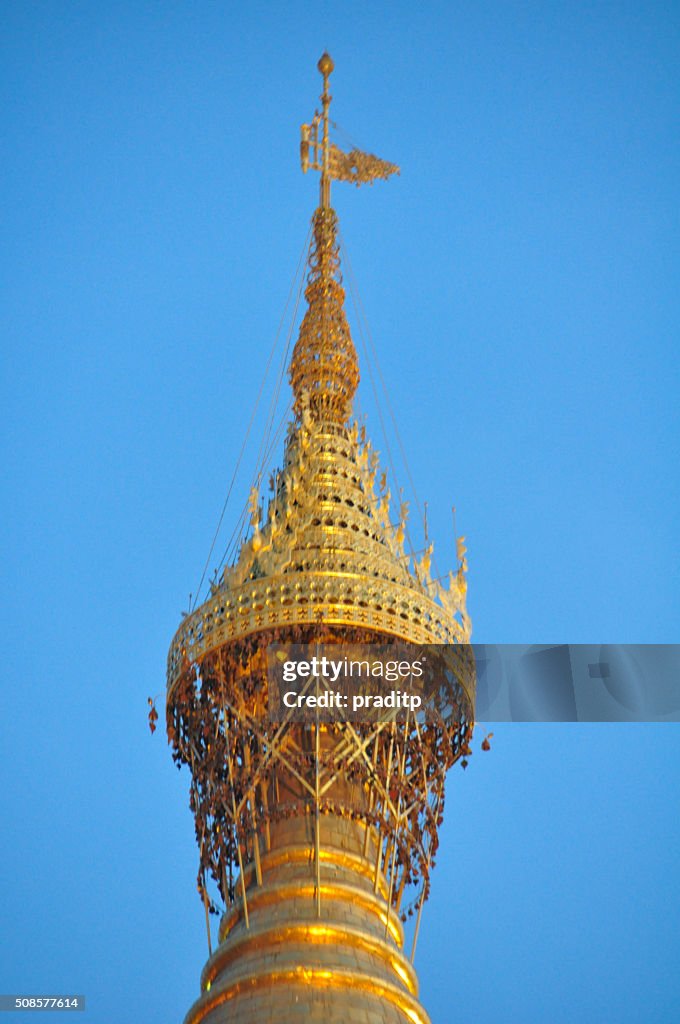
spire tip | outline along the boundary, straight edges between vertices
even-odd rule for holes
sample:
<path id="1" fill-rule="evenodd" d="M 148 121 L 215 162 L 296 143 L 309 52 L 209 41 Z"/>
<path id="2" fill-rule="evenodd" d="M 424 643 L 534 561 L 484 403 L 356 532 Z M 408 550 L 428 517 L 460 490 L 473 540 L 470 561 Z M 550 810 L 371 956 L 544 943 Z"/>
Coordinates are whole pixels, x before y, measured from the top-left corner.
<path id="1" fill-rule="evenodd" d="M 334 64 L 329 54 L 325 51 L 318 62 L 318 69 L 325 78 L 329 76 L 334 69 Z"/>

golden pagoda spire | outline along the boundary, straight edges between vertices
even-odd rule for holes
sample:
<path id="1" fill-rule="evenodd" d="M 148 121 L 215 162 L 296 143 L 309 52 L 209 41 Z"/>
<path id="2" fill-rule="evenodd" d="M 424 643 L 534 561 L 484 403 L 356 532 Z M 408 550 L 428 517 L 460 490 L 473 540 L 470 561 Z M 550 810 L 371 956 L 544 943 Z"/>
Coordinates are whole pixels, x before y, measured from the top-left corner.
<path id="1" fill-rule="evenodd" d="M 310 168 L 320 170 L 320 204 L 313 217 L 313 240 L 310 248 L 308 283 L 305 295 L 309 304 L 291 362 L 290 377 L 294 395 L 294 410 L 298 419 L 307 407 L 313 416 L 340 423 L 346 422 L 351 412 L 351 403 L 359 382 L 358 361 L 344 312 L 344 302 L 337 236 L 337 217 L 330 204 L 330 185 L 333 178 L 360 184 L 388 177 L 399 170 L 397 166 L 355 149 L 346 155 L 330 141 L 329 109 L 332 98 L 329 91 L 329 79 L 335 64 L 325 51 L 317 65 L 323 79 L 320 109 L 309 124 L 303 124 L 301 131 L 301 163 L 304 173 Z"/>
<path id="2" fill-rule="evenodd" d="M 203 970 L 200 996 L 186 1017 L 186 1024 L 239 1024 L 272 1019 L 288 1024 L 317 1020 L 337 1024 L 359 1019 L 392 1024 L 430 1024 L 418 997 L 417 978 L 405 945 L 403 922 L 415 911 L 417 931 L 438 843 L 446 771 L 468 753 L 474 715 L 475 673 L 468 643 L 471 628 L 465 611 L 464 566 L 447 591 L 429 575 L 431 545 L 416 570 L 403 548 L 406 502 L 394 511 L 378 454 L 350 416 L 360 372 L 345 313 L 334 212 L 329 203 L 332 178 L 359 184 L 390 176 L 398 168 L 356 150 L 345 155 L 329 141 L 329 79 L 334 64 L 326 53 L 317 64 L 324 78 L 322 109 L 302 131 L 301 164 L 321 171 L 321 202 L 314 214 L 306 293 L 308 306 L 289 368 L 296 418 L 289 426 L 281 470 L 273 474 L 268 508 L 263 509 L 256 489 L 249 500 L 251 533 L 204 603 L 183 619 L 167 655 L 167 730 L 176 763 L 188 765 L 192 775 L 190 800 L 200 852 L 198 885 L 207 913 L 224 909 L 216 947 Z M 430 719 L 325 721 L 272 716 L 276 690 L 270 657 L 275 647 L 334 645 L 338 652 L 370 644 L 392 652 L 405 643 L 413 651 L 430 644 L 438 684 Z"/>

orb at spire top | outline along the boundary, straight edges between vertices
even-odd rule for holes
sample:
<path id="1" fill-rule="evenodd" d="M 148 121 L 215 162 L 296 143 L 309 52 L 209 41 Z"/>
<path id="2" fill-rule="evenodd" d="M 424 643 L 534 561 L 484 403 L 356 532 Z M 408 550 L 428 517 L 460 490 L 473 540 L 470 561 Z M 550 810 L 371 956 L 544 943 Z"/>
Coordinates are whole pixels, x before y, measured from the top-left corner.
<path id="1" fill-rule="evenodd" d="M 324 77 L 328 77 L 334 70 L 334 62 L 326 50 L 319 60 L 317 65 L 320 72 Z"/>

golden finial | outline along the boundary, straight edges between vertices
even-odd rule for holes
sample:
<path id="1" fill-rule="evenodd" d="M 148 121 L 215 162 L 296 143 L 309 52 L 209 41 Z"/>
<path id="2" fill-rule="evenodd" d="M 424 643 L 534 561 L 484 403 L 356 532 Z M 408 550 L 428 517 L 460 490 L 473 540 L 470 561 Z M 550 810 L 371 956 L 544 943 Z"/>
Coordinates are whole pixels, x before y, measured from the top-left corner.
<path id="1" fill-rule="evenodd" d="M 316 111 L 311 123 L 301 125 L 301 141 L 300 145 L 301 165 L 304 173 L 310 168 L 321 171 L 320 194 L 320 206 L 327 209 L 330 205 L 330 183 L 332 179 L 348 181 L 357 185 L 381 179 L 385 180 L 392 174 L 400 172 L 398 166 L 356 149 L 346 154 L 330 141 L 328 110 L 332 99 L 329 90 L 329 77 L 334 69 L 334 64 L 329 54 L 325 51 L 316 65 L 323 77 L 322 112 Z"/>
<path id="2" fill-rule="evenodd" d="M 319 60 L 317 66 L 321 74 L 322 74 L 326 80 L 334 70 L 334 62 L 328 53 L 325 51 Z"/>
<path id="3" fill-rule="evenodd" d="M 322 169 L 320 191 L 320 204 L 322 208 L 330 207 L 330 184 L 329 161 L 330 155 L 329 122 L 328 112 L 332 97 L 328 91 L 329 77 L 335 67 L 328 53 L 324 52 L 317 65 L 319 70 L 323 77 L 323 92 L 321 96 L 322 108 Z"/>

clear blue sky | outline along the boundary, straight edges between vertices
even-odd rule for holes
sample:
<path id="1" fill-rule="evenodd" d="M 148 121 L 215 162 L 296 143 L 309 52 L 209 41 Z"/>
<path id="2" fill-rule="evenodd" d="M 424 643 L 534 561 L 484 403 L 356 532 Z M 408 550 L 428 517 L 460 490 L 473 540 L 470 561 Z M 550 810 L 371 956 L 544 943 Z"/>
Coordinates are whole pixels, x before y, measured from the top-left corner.
<path id="1" fill-rule="evenodd" d="M 680 8 L 670 3 L 58 3 L 3 4 L 2 55 L 2 179 L 3 637 L 0 931 L 0 991 L 71 990 L 87 994 L 89 1024 L 180 1021 L 196 995 L 206 947 L 186 775 L 175 771 L 162 732 L 148 735 L 145 697 L 163 690 L 166 649 L 201 571 L 316 200 L 316 182 L 298 172 L 298 129 L 318 102 L 317 58 L 326 46 L 335 60 L 333 116 L 359 145 L 402 165 L 402 177 L 370 189 L 336 188 L 336 207 L 418 491 L 427 501 L 441 566 L 453 561 L 450 505 L 469 544 L 469 600 L 476 640 L 487 642 L 677 642 L 680 588 L 678 549 L 680 332 L 679 190 Z M 448 1021 L 607 1024 L 677 1021 L 680 1011 L 680 733 L 677 726 L 505 726 L 496 728 L 493 749 L 450 778 L 441 853 L 417 955 L 424 1002 L 436 1024 Z M 244 473 L 226 518 L 228 536 L 249 483 Z M 370 433 L 379 433 L 363 386 Z"/>

